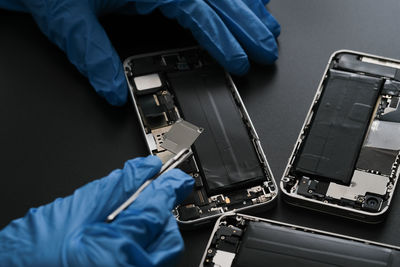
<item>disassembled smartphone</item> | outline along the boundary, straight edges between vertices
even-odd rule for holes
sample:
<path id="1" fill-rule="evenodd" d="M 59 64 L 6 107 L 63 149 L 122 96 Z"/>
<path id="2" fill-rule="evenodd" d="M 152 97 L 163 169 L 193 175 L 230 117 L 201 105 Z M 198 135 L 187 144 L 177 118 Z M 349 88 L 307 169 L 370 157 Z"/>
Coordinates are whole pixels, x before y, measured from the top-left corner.
<path id="1" fill-rule="evenodd" d="M 331 266 L 351 267 L 356 266 L 370 267 L 374 266 L 400 266 L 400 247 L 360 239 L 318 230 L 240 214 L 227 214 L 218 220 L 211 235 L 200 265 L 206 267 L 246 267 L 283 266 L 287 267 L 308 266 L 312 267 Z"/>
<path id="2" fill-rule="evenodd" d="M 226 212 L 234 210 L 245 212 L 252 212 L 271 207 L 275 202 L 278 190 L 256 132 L 239 94 L 229 75 L 201 48 L 190 48 L 129 57 L 124 63 L 125 72 L 134 104 L 150 153 L 159 156 L 164 163 L 172 156 L 171 150 L 165 149 L 165 135 L 174 123 L 181 118 L 204 129 L 192 147 L 193 155 L 178 167 L 194 178 L 195 188 L 192 194 L 179 206 L 173 211 L 179 223 L 191 227 L 211 222 Z M 175 133 L 168 133 L 169 147 L 174 145 L 173 139 L 180 140 L 185 137 Z"/>
<path id="3" fill-rule="evenodd" d="M 394 193 L 399 175 L 400 129 L 400 61 L 342 49 L 332 55 L 289 161 L 280 184 L 285 200 L 291 204 L 371 223 L 381 222 L 387 212 Z"/>

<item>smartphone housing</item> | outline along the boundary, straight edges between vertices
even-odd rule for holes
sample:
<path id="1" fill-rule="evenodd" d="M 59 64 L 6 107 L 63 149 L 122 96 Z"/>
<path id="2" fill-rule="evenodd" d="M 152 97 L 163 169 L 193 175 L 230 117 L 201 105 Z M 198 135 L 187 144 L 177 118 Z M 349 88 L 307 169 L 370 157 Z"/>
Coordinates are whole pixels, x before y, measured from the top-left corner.
<path id="1" fill-rule="evenodd" d="M 242 214 L 233 213 L 224 215 L 216 222 L 199 267 L 213 267 L 217 266 L 230 267 L 237 267 L 252 266 L 256 267 L 271 266 L 340 266 L 344 267 L 361 266 L 398 266 L 400 262 L 400 247 L 333 233 L 300 226 Z"/>
<path id="2" fill-rule="evenodd" d="M 194 192 L 181 204 L 172 211 L 180 225 L 189 229 L 213 222 L 220 216 L 230 211 L 257 212 L 271 208 L 275 203 L 278 190 L 257 134 L 240 96 L 230 76 L 201 48 L 191 48 L 160 52 L 130 57 L 124 61 L 124 69 L 135 109 L 150 153 L 159 157 L 165 163 L 173 154 L 161 146 L 164 141 L 163 136 L 180 117 L 204 130 L 192 147 L 193 155 L 178 167 L 193 177 L 195 184 Z"/>
<path id="3" fill-rule="evenodd" d="M 331 56 L 291 155 L 280 183 L 284 200 L 290 204 L 357 220 L 369 223 L 377 223 L 383 220 L 389 209 L 399 176 L 400 130 L 400 61 L 348 50 L 339 50 Z"/>

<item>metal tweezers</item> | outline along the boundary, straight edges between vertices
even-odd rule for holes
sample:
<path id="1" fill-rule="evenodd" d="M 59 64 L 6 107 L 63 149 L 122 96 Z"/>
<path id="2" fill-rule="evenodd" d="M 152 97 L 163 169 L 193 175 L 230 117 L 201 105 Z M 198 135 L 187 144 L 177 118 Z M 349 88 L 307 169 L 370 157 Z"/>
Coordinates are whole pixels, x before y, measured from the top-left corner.
<path id="1" fill-rule="evenodd" d="M 158 174 L 153 177 L 149 179 L 139 187 L 135 193 L 131 195 L 131 197 L 127 200 L 114 211 L 107 217 L 106 222 L 112 222 L 117 216 L 137 199 L 142 191 L 153 181 L 163 174 L 164 173 L 176 167 L 184 161 L 190 156 L 194 153 L 192 151 L 190 148 L 186 148 L 184 149 L 183 149 L 173 157 L 170 159 L 163 165 Z"/>

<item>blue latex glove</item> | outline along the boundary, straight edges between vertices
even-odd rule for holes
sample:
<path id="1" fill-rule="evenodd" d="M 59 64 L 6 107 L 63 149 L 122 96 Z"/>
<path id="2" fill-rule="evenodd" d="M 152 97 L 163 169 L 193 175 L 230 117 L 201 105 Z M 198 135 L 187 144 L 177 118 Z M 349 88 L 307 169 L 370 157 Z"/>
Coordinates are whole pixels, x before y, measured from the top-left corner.
<path id="1" fill-rule="evenodd" d="M 241 75 L 247 72 L 249 68 L 248 54 L 255 61 L 268 64 L 276 61 L 278 52 L 277 45 L 275 38 L 280 34 L 280 26 L 265 8 L 266 0 L 0 0 L 0 8 L 29 12 L 47 37 L 66 52 L 69 59 L 78 69 L 81 73 L 88 77 L 90 82 L 97 92 L 108 100 L 112 105 L 123 105 L 126 101 L 128 91 L 121 62 L 115 50 L 111 44 L 104 30 L 99 23 L 97 18 L 100 14 L 122 11 L 126 13 L 148 14 L 158 7 L 166 17 L 176 19 L 184 27 L 190 29 L 197 40 L 212 56 L 230 72 Z"/>
<path id="2" fill-rule="evenodd" d="M 90 183 L 76 190 L 73 195 L 63 198 L 56 199 L 53 203 L 37 208 L 31 208 L 24 218 L 14 220 L 0 232 L 0 266 L 165 266 L 172 265 L 183 248 L 183 242 L 176 222 L 171 211 L 174 206 L 185 198 L 191 192 L 194 181 L 191 177 L 177 169 L 169 171 L 150 184 L 130 207 L 124 211 L 110 224 L 104 222 L 107 216 L 130 196 L 143 182 L 157 173 L 161 166 L 161 161 L 154 156 L 127 161 L 122 170 L 116 170 L 104 178 Z"/>

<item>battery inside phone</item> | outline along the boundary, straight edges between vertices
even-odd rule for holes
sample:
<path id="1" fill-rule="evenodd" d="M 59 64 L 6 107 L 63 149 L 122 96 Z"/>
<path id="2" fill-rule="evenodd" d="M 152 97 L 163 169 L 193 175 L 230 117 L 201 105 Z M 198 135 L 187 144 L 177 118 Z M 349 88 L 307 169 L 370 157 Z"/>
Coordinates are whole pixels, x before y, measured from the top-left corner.
<path id="1" fill-rule="evenodd" d="M 194 146 L 196 152 L 200 160 L 202 173 L 203 173 L 209 194 L 216 194 L 239 188 L 247 187 L 259 184 L 265 178 L 254 146 L 249 137 L 248 131 L 243 121 L 235 100 L 230 92 L 226 87 L 226 82 L 224 72 L 219 68 L 205 70 L 173 73 L 168 74 L 168 79 L 180 105 L 184 118 L 189 121 L 195 121 L 205 129 L 203 135 L 199 137 Z"/>
<path id="2" fill-rule="evenodd" d="M 296 146 L 283 179 L 283 189 L 291 194 L 323 202 L 370 212 L 377 213 L 387 207 L 399 173 L 400 139 L 400 74 L 399 65 L 388 61 L 360 56 L 356 54 L 343 52 L 337 55 L 333 59 L 323 80 Z"/>
<path id="3" fill-rule="evenodd" d="M 202 133 L 191 148 L 194 155 L 178 167 L 195 179 L 195 188 L 193 192 L 174 212 L 180 221 L 190 221 L 215 216 L 234 209 L 248 208 L 269 203 L 276 195 L 276 187 L 257 136 L 241 100 L 232 82 L 221 67 L 202 50 L 196 48 L 182 51 L 172 52 L 128 60 L 125 65 L 128 81 L 143 125 L 147 143 L 152 153 L 158 156 L 165 162 L 171 157 L 171 150 L 165 149 L 165 136 L 169 134 L 172 125 L 181 118 L 204 129 Z M 168 146 L 175 145 L 168 140 Z"/>

